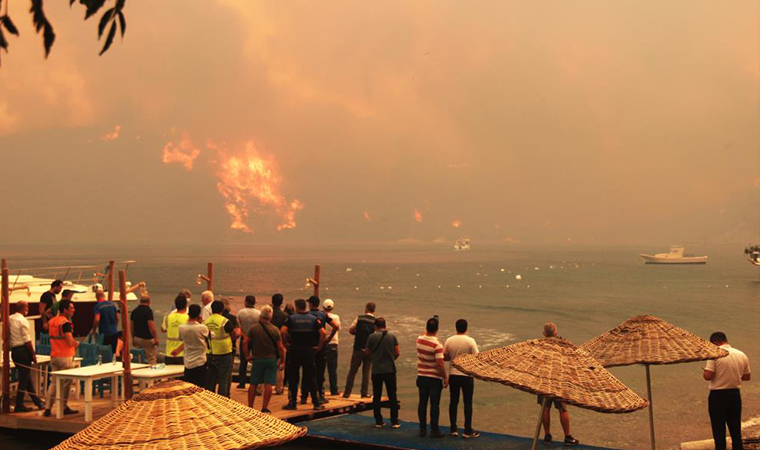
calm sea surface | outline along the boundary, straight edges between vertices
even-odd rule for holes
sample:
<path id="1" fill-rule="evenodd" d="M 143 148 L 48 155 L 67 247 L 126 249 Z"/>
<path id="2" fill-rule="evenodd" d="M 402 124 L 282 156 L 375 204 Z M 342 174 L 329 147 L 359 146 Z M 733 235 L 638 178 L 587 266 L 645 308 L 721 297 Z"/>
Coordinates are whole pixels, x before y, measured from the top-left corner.
<path id="1" fill-rule="evenodd" d="M 425 320 L 436 313 L 442 320 L 441 340 L 454 333 L 454 322 L 461 317 L 469 321 L 471 334 L 483 350 L 540 337 L 543 322 L 554 321 L 561 335 L 579 345 L 634 315 L 652 314 L 706 338 L 715 330 L 725 331 L 732 345 L 744 351 L 756 367 L 760 362 L 760 271 L 744 261 L 741 246 L 693 249 L 711 256 L 707 266 L 645 266 L 636 253 L 667 251 L 663 248 L 560 249 L 556 248 L 475 247 L 469 252 L 453 252 L 449 246 L 297 246 L 245 245 L 237 246 L 75 248 L 62 246 L 0 247 L 0 251 L 12 268 L 103 263 L 109 259 L 138 261 L 127 269 L 131 282 L 147 281 L 157 318 L 166 313 L 180 288 L 190 288 L 197 303 L 204 287 L 195 283 L 198 273 L 205 272 L 207 261 L 215 262 L 215 293 L 234 297 L 233 309 L 241 308 L 244 295 L 255 294 L 260 302 L 267 302 L 273 293 L 282 292 L 288 301 L 311 295 L 304 279 L 313 275 L 313 264 L 322 265 L 322 298 L 333 298 L 345 329 L 368 301 L 377 302 L 379 315 L 387 318 L 390 330 L 399 335 L 402 355 L 399 361 L 399 393 L 402 404 L 401 419 L 416 420 L 416 404 L 414 339 L 423 331 Z M 655 421 L 659 448 L 676 447 L 680 442 L 711 438 L 707 408 L 707 387 L 701 376 L 702 362 L 652 367 Z M 527 436 L 532 435 L 538 411 L 535 396 L 501 385 L 476 381 L 474 423 L 476 429 Z M 572 434 L 584 443 L 622 448 L 646 449 L 649 445 L 647 411 L 618 415 L 603 414 L 570 407 Z M 647 394 L 643 366 L 614 368 L 610 371 L 643 397 Z M 760 383 L 754 380 L 743 385 L 744 419 L 760 416 Z M 3 448 L 48 448 L 50 440 L 14 439 L 11 432 L 0 435 Z M 345 331 L 340 333 L 340 387 L 342 391 L 353 338 Z M 442 398 L 441 425 L 448 426 L 448 393 Z M 562 436 L 558 421 L 553 412 L 553 435 Z"/>

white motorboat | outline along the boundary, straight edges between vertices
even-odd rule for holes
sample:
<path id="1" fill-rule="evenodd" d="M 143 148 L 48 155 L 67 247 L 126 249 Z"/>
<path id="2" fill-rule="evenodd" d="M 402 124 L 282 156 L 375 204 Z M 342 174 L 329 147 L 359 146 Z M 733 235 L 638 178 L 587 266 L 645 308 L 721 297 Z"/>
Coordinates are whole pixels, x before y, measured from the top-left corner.
<path id="1" fill-rule="evenodd" d="M 708 256 L 696 256 L 684 253 L 684 247 L 679 245 L 672 245 L 670 248 L 668 253 L 659 253 L 654 255 L 646 254 L 640 254 L 638 255 L 644 259 L 645 264 L 707 264 Z"/>
<path id="2" fill-rule="evenodd" d="M 105 273 L 96 272 L 102 266 L 69 266 L 65 267 L 52 267 L 12 270 L 9 277 L 10 297 L 10 303 L 13 304 L 23 300 L 29 302 L 31 314 L 36 315 L 40 298 L 45 291 L 49 290 L 52 282 L 57 279 L 64 280 L 63 289 L 75 291 L 72 298 L 76 306 L 76 312 L 73 320 L 75 336 L 82 336 L 87 334 L 92 327 L 97 290 L 104 289 L 104 283 L 107 277 Z M 127 301 L 135 301 L 139 298 L 134 292 L 128 291 L 127 296 Z M 115 290 L 114 299 L 119 300 L 118 284 Z M 116 264 L 128 265 L 135 261 L 128 261 Z M 127 282 L 127 289 L 131 289 L 131 283 Z"/>
<path id="3" fill-rule="evenodd" d="M 760 245 L 751 246 L 746 247 L 744 251 L 746 257 L 749 262 L 756 266 L 760 266 Z"/>

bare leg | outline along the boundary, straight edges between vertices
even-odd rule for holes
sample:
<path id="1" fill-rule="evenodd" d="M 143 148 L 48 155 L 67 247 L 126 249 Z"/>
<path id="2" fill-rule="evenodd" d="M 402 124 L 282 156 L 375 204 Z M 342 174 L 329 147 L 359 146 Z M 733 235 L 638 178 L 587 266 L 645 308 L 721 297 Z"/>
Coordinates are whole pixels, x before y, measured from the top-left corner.
<path id="1" fill-rule="evenodd" d="M 255 402 L 257 385 L 253 384 L 249 384 L 248 395 L 248 406 L 252 408 Z"/>
<path id="2" fill-rule="evenodd" d="M 114 356 L 114 358 L 117 358 L 121 356 L 122 354 L 123 345 L 123 341 L 120 339 L 117 340 L 116 350 Z"/>
<path id="3" fill-rule="evenodd" d="M 263 399 L 262 410 L 264 410 L 268 409 L 268 405 L 272 395 L 272 385 L 270 384 L 264 384 Z"/>
<path id="4" fill-rule="evenodd" d="M 560 420 L 565 436 L 571 436 L 570 427 L 569 411 L 565 410 L 559 412 L 560 418 Z"/>
<path id="5" fill-rule="evenodd" d="M 546 434 L 550 434 L 550 415 L 551 409 L 552 408 L 548 407 L 544 410 L 542 421 L 545 433 Z"/>

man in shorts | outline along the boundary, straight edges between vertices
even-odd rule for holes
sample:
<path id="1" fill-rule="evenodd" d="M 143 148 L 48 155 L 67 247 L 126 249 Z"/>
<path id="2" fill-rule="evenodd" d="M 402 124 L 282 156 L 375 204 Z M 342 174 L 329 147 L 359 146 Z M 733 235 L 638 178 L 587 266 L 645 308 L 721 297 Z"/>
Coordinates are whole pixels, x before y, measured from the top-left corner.
<path id="1" fill-rule="evenodd" d="M 572 436 L 570 430 L 570 423 L 569 414 L 564 403 L 559 400 L 555 399 L 549 401 L 549 405 L 543 412 L 543 417 L 542 421 L 545 432 L 544 441 L 548 443 L 552 442 L 552 436 L 550 432 L 550 419 L 551 403 L 558 410 L 561 424 L 565 435 L 564 444 L 568 446 L 576 445 L 580 442 Z M 557 337 L 557 326 L 553 323 L 549 322 L 544 325 L 543 334 L 545 338 L 552 338 Z M 543 404 L 544 398 L 538 395 L 538 403 Z"/>
<path id="2" fill-rule="evenodd" d="M 246 359 L 251 362 L 251 372 L 250 385 L 248 391 L 248 406 L 253 407 L 257 392 L 258 385 L 263 384 L 264 386 L 261 412 L 266 413 L 272 412 L 268 408 L 272 393 L 272 387 L 276 384 L 277 370 L 284 364 L 285 356 L 285 348 L 282 342 L 280 331 L 270 323 L 273 313 L 272 306 L 264 305 L 261 310 L 258 322 L 249 329 L 248 335 L 244 337 L 243 353 Z"/>

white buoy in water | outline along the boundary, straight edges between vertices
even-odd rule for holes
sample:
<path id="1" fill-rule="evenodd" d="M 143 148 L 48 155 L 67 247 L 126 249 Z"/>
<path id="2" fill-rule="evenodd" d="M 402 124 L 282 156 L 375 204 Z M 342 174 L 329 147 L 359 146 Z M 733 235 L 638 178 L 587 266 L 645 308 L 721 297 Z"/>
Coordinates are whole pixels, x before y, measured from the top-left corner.
<path id="1" fill-rule="evenodd" d="M 515 279 L 518 280 L 522 280 L 522 276 L 519 274 L 515 276 Z"/>

